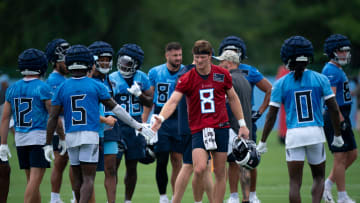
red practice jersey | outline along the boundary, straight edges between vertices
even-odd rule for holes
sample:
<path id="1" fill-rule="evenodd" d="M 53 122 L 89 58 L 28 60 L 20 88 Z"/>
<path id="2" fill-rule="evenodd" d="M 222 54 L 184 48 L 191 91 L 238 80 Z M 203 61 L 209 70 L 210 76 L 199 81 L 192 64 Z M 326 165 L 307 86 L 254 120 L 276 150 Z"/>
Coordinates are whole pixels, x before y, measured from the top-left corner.
<path id="1" fill-rule="evenodd" d="M 226 91 L 232 87 L 232 79 L 228 71 L 225 69 L 215 65 L 211 65 L 211 69 L 210 73 L 206 79 L 202 78 L 194 68 L 185 74 L 179 79 L 175 90 L 186 95 L 188 110 L 189 125 L 192 133 L 193 134 L 200 131 L 204 128 L 210 127 L 211 128 L 222 128 L 229 127 L 228 116 L 226 108 Z"/>

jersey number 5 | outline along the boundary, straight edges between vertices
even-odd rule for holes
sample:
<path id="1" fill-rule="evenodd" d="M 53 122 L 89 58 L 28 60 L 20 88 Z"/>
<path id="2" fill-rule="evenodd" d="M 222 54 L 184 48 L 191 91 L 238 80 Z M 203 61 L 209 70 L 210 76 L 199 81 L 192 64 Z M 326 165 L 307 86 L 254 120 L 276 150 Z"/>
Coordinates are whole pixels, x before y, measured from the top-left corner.
<path id="1" fill-rule="evenodd" d="M 76 113 L 77 112 L 81 114 L 80 119 L 75 119 L 73 115 L 72 120 L 72 124 L 73 126 L 78 125 L 82 125 L 86 124 L 86 119 L 87 121 L 86 114 L 86 109 L 81 106 L 79 106 L 77 105 L 77 101 L 82 100 L 84 99 L 86 95 L 73 95 L 75 96 L 71 96 L 71 102 L 72 114 Z"/>

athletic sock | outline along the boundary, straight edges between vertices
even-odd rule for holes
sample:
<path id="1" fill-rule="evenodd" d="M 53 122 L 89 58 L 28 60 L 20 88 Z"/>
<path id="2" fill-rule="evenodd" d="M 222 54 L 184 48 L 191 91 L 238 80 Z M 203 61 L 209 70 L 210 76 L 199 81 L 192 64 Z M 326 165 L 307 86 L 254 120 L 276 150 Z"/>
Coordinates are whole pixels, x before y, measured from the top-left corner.
<path id="1" fill-rule="evenodd" d="M 60 194 L 58 193 L 51 192 L 51 202 L 53 202 L 54 200 L 54 202 L 60 199 Z"/>
<path id="2" fill-rule="evenodd" d="M 249 197 L 249 199 L 253 199 L 256 195 L 256 191 L 254 192 L 250 192 Z"/>
<path id="3" fill-rule="evenodd" d="M 328 178 L 325 180 L 325 184 L 324 189 L 327 190 L 331 190 L 333 185 L 333 182 Z"/>
<path id="4" fill-rule="evenodd" d="M 238 193 L 236 191 L 235 193 L 231 193 L 230 196 L 230 198 L 238 198 Z"/>
<path id="5" fill-rule="evenodd" d="M 347 192 L 345 191 L 339 191 L 338 194 L 338 198 L 339 200 L 344 199 L 347 197 Z"/>

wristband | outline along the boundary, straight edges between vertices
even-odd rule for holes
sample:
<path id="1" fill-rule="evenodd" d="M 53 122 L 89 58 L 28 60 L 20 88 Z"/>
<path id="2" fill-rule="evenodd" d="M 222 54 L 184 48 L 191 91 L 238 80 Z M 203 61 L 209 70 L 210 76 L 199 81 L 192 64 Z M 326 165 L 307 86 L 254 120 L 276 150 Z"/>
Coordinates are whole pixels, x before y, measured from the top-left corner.
<path id="1" fill-rule="evenodd" d="M 240 119 L 239 121 L 238 119 L 238 123 L 240 127 L 246 127 L 246 124 L 244 119 Z"/>
<path id="2" fill-rule="evenodd" d="M 158 117 L 161 121 L 162 124 L 165 120 L 165 119 L 162 115 L 158 115 Z"/>

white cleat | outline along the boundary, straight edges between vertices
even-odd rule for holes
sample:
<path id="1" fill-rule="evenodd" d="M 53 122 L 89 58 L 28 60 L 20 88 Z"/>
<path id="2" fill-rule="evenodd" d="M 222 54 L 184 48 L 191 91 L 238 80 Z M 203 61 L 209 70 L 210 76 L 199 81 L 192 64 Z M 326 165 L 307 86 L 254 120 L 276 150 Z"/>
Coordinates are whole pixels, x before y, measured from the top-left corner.
<path id="1" fill-rule="evenodd" d="M 71 198 L 70 203 L 76 203 L 76 199 L 72 199 Z"/>
<path id="2" fill-rule="evenodd" d="M 227 201 L 226 203 L 239 203 L 239 198 L 236 198 L 230 197 Z"/>
<path id="3" fill-rule="evenodd" d="M 341 203 L 357 203 L 348 196 L 347 197 L 343 199 L 340 199 L 336 202 Z"/>
<path id="4" fill-rule="evenodd" d="M 257 198 L 259 197 L 255 196 L 254 197 L 249 199 L 249 202 L 252 203 L 261 203 L 261 201 Z"/>
<path id="5" fill-rule="evenodd" d="M 323 199 L 325 202 L 326 203 L 335 203 L 335 202 L 332 195 L 331 190 L 324 190 L 323 195 Z"/>

